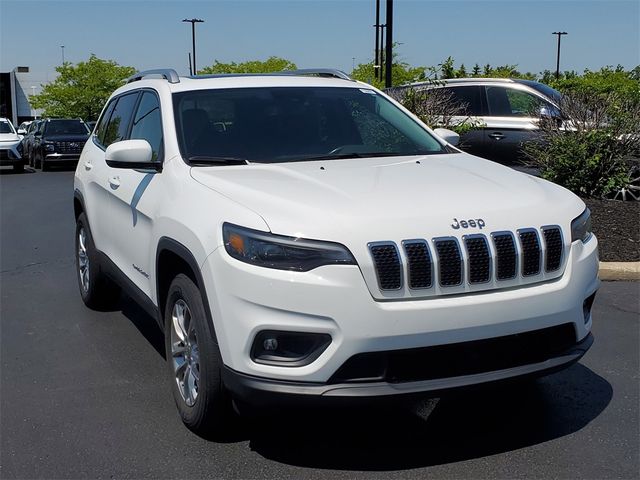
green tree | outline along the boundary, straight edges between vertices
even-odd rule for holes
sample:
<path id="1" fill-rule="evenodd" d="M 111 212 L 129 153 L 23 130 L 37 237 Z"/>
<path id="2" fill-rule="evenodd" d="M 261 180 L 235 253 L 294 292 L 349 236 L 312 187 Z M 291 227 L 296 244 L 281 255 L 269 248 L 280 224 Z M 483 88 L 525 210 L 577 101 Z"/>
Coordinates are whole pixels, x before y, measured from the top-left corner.
<path id="1" fill-rule="evenodd" d="M 198 74 L 225 74 L 232 73 L 236 74 L 243 73 L 270 73 L 297 69 L 296 64 L 286 59 L 275 56 L 271 56 L 266 61 L 254 60 L 238 63 L 234 62 L 228 63 L 223 63 L 215 60 L 213 65 L 201 69 Z"/>
<path id="2" fill-rule="evenodd" d="M 476 63 L 473 68 L 472 72 L 472 76 L 475 77 L 479 77 L 481 74 L 481 69 L 478 63 Z"/>
<path id="3" fill-rule="evenodd" d="M 443 63 L 439 65 L 441 73 L 441 79 L 450 79 L 455 77 L 456 73 L 454 65 L 454 60 L 450 55 Z"/>
<path id="4" fill-rule="evenodd" d="M 456 75 L 457 78 L 465 78 L 467 77 L 467 73 L 466 68 L 464 64 L 461 64 L 459 69 L 457 70 Z"/>
<path id="5" fill-rule="evenodd" d="M 60 75 L 52 82 L 43 86 L 40 94 L 30 96 L 30 103 L 34 109 L 42 109 L 44 117 L 52 117 L 81 118 L 85 120 L 96 120 L 100 113 L 106 101 L 113 91 L 122 85 L 123 80 L 135 72 L 134 67 L 122 66 L 113 61 L 100 59 L 92 53 L 87 62 L 80 62 L 75 65 L 67 61 L 61 66 L 55 68 Z"/>
<path id="6" fill-rule="evenodd" d="M 392 86 L 398 86 L 426 80 L 426 67 L 412 67 L 408 63 L 395 60 L 392 65 Z M 351 77 L 357 80 L 363 81 L 381 89 L 385 87 L 385 82 L 375 78 L 373 63 L 358 64 L 352 72 Z"/>

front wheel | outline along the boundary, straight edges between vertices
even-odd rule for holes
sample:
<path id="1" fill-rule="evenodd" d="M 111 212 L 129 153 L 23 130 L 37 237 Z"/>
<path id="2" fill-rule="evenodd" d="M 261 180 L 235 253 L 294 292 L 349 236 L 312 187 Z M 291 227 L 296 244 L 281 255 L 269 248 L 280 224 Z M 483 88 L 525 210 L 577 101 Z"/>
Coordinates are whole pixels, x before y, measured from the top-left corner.
<path id="1" fill-rule="evenodd" d="M 166 354 L 173 395 L 182 420 L 186 426 L 197 434 L 213 438 L 223 438 L 228 436 L 237 419 L 232 407 L 230 395 L 223 384 L 221 375 L 222 361 L 218 346 L 208 328 L 204 305 L 200 291 L 190 278 L 183 274 L 178 274 L 170 285 L 165 310 L 165 338 Z"/>

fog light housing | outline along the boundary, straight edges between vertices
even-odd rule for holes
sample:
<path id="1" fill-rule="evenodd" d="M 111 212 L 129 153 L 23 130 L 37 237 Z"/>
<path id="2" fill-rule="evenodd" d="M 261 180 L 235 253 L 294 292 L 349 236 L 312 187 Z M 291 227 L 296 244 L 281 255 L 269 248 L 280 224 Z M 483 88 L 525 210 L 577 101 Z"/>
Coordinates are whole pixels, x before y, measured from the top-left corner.
<path id="1" fill-rule="evenodd" d="M 587 324 L 591 313 L 592 306 L 594 302 L 596 294 L 594 291 L 594 293 L 585 299 L 583 303 L 583 307 L 584 323 Z"/>
<path id="2" fill-rule="evenodd" d="M 258 333 L 253 342 L 251 350 L 251 358 L 254 362 L 262 364 L 295 367 L 308 365 L 318 358 L 331 342 L 331 335 L 322 333 L 296 332 L 265 330 Z"/>

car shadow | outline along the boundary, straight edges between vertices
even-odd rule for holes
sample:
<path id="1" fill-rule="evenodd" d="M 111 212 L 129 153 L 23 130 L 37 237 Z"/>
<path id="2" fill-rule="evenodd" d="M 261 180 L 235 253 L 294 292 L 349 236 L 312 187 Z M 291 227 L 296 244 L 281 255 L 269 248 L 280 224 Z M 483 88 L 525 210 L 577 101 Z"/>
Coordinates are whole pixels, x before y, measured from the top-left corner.
<path id="1" fill-rule="evenodd" d="M 148 313 L 133 300 L 123 293 L 120 298 L 118 307 L 121 311 L 131 322 L 140 333 L 162 358 L 166 359 L 165 355 L 164 334 L 158 325 L 155 319 L 151 317 Z"/>
<path id="2" fill-rule="evenodd" d="M 24 170 L 19 172 L 14 170 L 13 167 L 9 166 L 10 167 L 4 167 L 0 168 L 0 175 L 18 175 L 35 173 L 35 170 L 27 166 L 26 165 Z"/>
<path id="3" fill-rule="evenodd" d="M 224 442 L 248 441 L 251 449 L 267 459 L 300 467 L 362 471 L 383 471 L 400 470 L 452 463 L 516 450 L 545 442 L 577 432 L 599 416 L 612 399 L 613 388 L 606 380 L 583 365 L 578 363 L 563 371 L 537 380 L 504 383 L 457 391 L 437 399 L 415 399 L 389 404 L 360 404 L 350 407 L 307 408 L 294 410 L 284 408 L 270 413 L 265 412 L 241 422 L 240 430 Z M 132 300 L 122 295 L 119 308 L 157 352 L 164 359 L 164 336 L 155 320 Z"/>
<path id="4" fill-rule="evenodd" d="M 264 419 L 250 426 L 250 448 L 266 458 L 286 464 L 310 468 L 375 471 L 400 470 L 452 463 L 507 452 L 541 443 L 571 434 L 583 428 L 599 415 L 611 401 L 613 390 L 608 382 L 583 365 L 577 364 L 562 372 L 529 383 L 513 383 L 458 392 L 438 399 L 418 401 L 403 408 L 377 407 L 329 411 L 310 411 L 301 419 L 301 413 L 280 415 Z"/>

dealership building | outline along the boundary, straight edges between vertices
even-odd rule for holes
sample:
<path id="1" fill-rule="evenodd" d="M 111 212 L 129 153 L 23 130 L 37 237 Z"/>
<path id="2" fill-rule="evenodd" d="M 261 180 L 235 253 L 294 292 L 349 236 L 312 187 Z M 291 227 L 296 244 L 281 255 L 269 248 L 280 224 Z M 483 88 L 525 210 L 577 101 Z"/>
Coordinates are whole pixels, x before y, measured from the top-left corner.
<path id="1" fill-rule="evenodd" d="M 19 66 L 8 72 L 0 72 L 0 117 L 9 118 L 14 125 L 16 126 L 25 121 L 34 119 L 38 116 L 39 112 L 33 110 L 29 102 L 29 95 L 34 94 L 37 87 L 33 85 L 33 80 L 29 74 L 29 67 Z"/>

